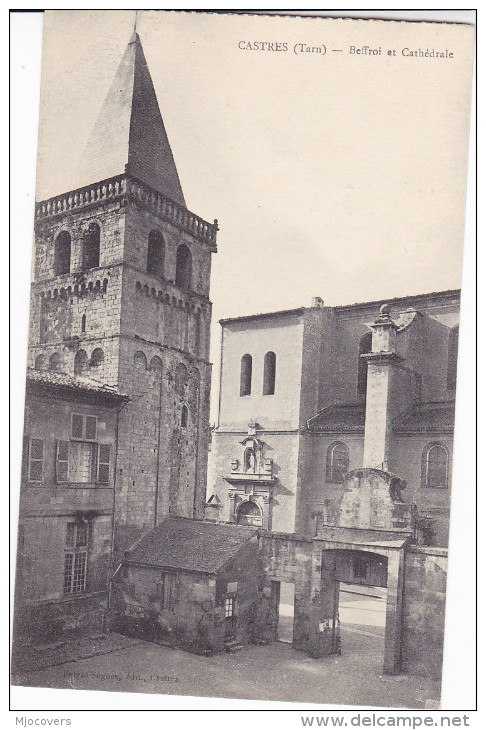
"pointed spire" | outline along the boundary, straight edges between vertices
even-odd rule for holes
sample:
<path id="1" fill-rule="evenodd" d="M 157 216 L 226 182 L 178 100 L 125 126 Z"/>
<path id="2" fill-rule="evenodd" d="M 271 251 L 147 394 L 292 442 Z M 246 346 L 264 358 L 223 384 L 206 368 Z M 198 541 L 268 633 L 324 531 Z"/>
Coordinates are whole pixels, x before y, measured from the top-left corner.
<path id="1" fill-rule="evenodd" d="M 126 172 L 180 204 L 186 206 L 169 141 L 165 130 L 153 84 L 136 27 L 135 17 L 134 29 L 83 155 L 78 177 L 79 186 L 99 181 Z"/>

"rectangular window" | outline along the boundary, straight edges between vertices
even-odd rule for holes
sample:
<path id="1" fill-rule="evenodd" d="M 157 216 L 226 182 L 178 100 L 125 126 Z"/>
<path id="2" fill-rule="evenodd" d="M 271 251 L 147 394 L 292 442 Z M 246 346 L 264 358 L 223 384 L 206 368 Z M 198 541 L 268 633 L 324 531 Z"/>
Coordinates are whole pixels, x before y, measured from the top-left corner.
<path id="1" fill-rule="evenodd" d="M 93 461 L 94 444 L 80 441 L 72 441 L 70 445 L 69 454 L 69 481 L 77 483 L 88 483 L 93 481 L 94 466 Z"/>
<path id="2" fill-rule="evenodd" d="M 229 618 L 233 616 L 234 614 L 235 602 L 235 598 L 233 597 L 227 596 L 225 599 L 225 618 Z"/>
<path id="3" fill-rule="evenodd" d="M 56 483 L 65 483 L 68 481 L 69 473 L 69 441 L 58 441 L 56 448 Z"/>
<path id="4" fill-rule="evenodd" d="M 73 438 L 77 439 L 96 440 L 97 434 L 97 417 L 94 416 L 72 413 L 72 429 L 71 434 Z"/>
<path id="5" fill-rule="evenodd" d="M 41 483 L 43 475 L 44 444 L 43 439 L 30 438 L 29 447 L 29 462 L 28 477 L 30 482 Z"/>
<path id="6" fill-rule="evenodd" d="M 98 483 L 104 484 L 108 484 L 110 480 L 110 458 L 111 448 L 109 444 L 99 444 L 98 449 L 98 470 L 97 479 Z"/>
<path id="7" fill-rule="evenodd" d="M 177 574 L 168 572 L 161 574 L 160 589 L 162 601 L 161 601 L 163 609 L 174 613 L 177 594 Z"/>
<path id="8" fill-rule="evenodd" d="M 67 523 L 66 542 L 66 546 L 64 558 L 64 571 L 63 586 L 65 594 L 76 594 L 86 591 L 87 581 L 88 540 L 89 528 L 88 523 L 83 522 Z"/>

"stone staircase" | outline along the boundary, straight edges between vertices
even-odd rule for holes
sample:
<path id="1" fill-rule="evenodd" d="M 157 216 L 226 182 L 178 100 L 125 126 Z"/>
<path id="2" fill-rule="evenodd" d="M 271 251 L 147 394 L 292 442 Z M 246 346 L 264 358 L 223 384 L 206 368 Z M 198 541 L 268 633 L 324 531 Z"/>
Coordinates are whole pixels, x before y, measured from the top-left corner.
<path id="1" fill-rule="evenodd" d="M 237 652 L 243 649 L 244 645 L 239 642 L 238 640 L 233 638 L 234 639 L 229 639 L 225 640 L 224 645 L 224 649 L 226 652 L 233 653 Z"/>

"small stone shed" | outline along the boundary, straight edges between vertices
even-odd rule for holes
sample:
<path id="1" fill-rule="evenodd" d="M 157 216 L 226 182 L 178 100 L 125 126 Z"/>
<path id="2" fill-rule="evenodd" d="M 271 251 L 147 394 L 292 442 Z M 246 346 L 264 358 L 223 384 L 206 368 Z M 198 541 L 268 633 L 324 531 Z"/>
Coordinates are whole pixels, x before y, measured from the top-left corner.
<path id="1" fill-rule="evenodd" d="M 111 625 L 114 630 L 148 640 L 180 647 L 200 654 L 211 654 L 252 642 L 255 637 L 258 590 L 258 529 L 227 524 L 217 524 L 184 518 L 169 517 L 140 539 L 124 558 L 114 575 L 111 608 Z"/>

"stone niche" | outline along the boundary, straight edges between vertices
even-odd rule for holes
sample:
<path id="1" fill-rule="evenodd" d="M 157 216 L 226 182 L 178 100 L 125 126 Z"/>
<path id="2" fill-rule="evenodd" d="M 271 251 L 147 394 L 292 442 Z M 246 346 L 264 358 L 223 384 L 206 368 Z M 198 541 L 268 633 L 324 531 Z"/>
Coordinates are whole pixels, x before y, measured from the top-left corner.
<path id="1" fill-rule="evenodd" d="M 404 501 L 400 492 L 407 486 L 404 481 L 391 473 L 373 468 L 362 468 L 350 472 L 347 477 L 345 491 L 340 501 L 338 522 L 339 526 L 348 527 L 389 530 L 394 529 L 412 531 L 414 519 L 414 505 Z"/>

